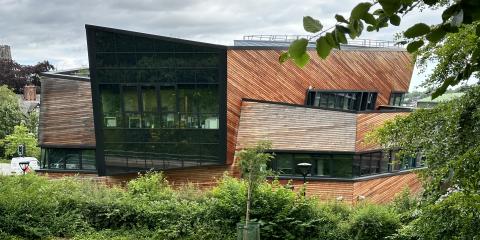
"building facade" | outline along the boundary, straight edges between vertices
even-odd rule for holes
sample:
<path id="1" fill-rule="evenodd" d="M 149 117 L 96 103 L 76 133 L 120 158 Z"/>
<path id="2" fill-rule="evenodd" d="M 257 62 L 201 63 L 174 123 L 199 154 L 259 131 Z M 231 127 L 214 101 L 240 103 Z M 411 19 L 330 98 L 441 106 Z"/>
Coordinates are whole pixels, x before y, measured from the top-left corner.
<path id="1" fill-rule="evenodd" d="M 415 190 L 420 188 L 418 180 L 409 170 L 421 166 L 421 159 L 395 159 L 395 152 L 383 149 L 364 141 L 364 135 L 385 121 L 409 112 L 397 108 L 408 90 L 413 69 L 411 56 L 403 49 L 347 46 L 345 50 L 334 51 L 326 60 L 320 60 L 313 49 L 308 50 L 312 60 L 305 68 L 298 68 L 291 63 L 279 64 L 278 57 L 287 47 L 268 44 L 251 46 L 247 45 L 223 46 L 87 25 L 87 41 L 90 67 L 88 77 L 68 72 L 43 74 L 40 122 L 40 144 L 42 148 L 42 171 L 62 174 L 79 172 L 112 178 L 127 178 L 139 172 L 151 170 L 165 171 L 171 182 L 194 182 L 207 185 L 211 184 L 226 171 L 239 176 L 235 153 L 262 140 L 270 140 L 275 158 L 270 165 L 283 180 L 293 179 L 295 184 L 299 178 L 296 163 L 309 162 L 312 166 L 309 176 L 311 192 L 325 198 L 341 197 L 353 202 L 355 195 L 371 181 L 389 181 L 392 190 L 407 186 Z M 387 201 L 390 196 L 379 197 L 378 202 Z M 398 184 L 392 188 L 392 178 Z"/>

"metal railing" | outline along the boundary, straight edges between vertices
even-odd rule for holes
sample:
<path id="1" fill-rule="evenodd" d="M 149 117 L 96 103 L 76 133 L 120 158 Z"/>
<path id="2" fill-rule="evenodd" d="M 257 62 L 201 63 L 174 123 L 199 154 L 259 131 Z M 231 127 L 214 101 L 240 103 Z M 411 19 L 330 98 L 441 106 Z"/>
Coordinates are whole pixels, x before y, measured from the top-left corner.
<path id="1" fill-rule="evenodd" d="M 256 41 L 279 42 L 292 42 L 298 39 L 303 38 L 310 39 L 310 42 L 314 42 L 320 36 L 310 35 L 245 35 L 242 40 L 249 41 Z M 348 42 L 346 45 L 363 47 L 384 48 L 399 48 L 394 41 L 383 40 L 365 39 L 357 39 L 353 40 L 348 38 Z"/>

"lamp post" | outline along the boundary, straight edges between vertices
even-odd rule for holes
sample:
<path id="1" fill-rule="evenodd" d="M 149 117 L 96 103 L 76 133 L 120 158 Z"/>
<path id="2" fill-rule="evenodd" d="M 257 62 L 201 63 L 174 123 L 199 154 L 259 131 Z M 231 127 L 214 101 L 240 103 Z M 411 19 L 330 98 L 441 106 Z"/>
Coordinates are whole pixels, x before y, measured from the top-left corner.
<path id="1" fill-rule="evenodd" d="M 312 164 L 308 163 L 300 163 L 296 165 L 299 169 L 303 177 L 303 180 L 304 186 L 305 188 L 306 181 L 306 177 L 310 171 Z M 306 189 L 304 189 L 304 196 L 306 196 Z"/>
<path id="2" fill-rule="evenodd" d="M 26 170 L 28 169 L 30 161 L 29 163 L 29 161 L 25 161 L 23 162 L 19 162 L 19 165 L 22 171 L 23 171 L 23 175 L 25 175 Z"/>

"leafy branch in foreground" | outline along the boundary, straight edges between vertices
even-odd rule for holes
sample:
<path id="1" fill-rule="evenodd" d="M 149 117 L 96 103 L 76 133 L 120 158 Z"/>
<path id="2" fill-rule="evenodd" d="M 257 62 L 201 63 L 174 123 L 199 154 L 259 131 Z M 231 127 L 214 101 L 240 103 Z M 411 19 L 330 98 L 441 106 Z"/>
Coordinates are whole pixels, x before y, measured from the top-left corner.
<path id="1" fill-rule="evenodd" d="M 333 28 L 322 31 L 323 27 L 319 21 L 309 16 L 304 17 L 303 22 L 304 29 L 311 33 L 316 34 L 309 39 L 303 38 L 293 41 L 288 50 L 280 55 L 279 60 L 282 63 L 290 59 L 298 66 L 303 67 L 309 62 L 310 57 L 306 51 L 309 41 L 316 38 L 316 52 L 320 58 L 326 59 L 330 53 L 332 49 L 340 49 L 341 44 L 348 44 L 347 35 L 351 40 L 361 36 L 363 31 L 377 31 L 390 25 L 399 26 L 403 16 L 415 9 L 421 9 L 425 7 L 436 9 L 440 6 L 447 6 L 441 14 L 442 22 L 431 26 L 424 23 L 417 23 L 407 29 L 403 34 L 404 40 L 398 44 L 407 44 L 407 52 L 423 54 L 422 47 L 430 49 L 442 46 L 448 36 L 458 34 L 465 28 L 474 29 L 475 33 L 473 37 L 471 47 L 465 57 L 462 68 L 448 74 L 438 75 L 434 85 L 435 91 L 431 96 L 435 98 L 444 93 L 449 86 L 454 86 L 469 79 L 472 74 L 480 72 L 480 25 L 476 23 L 480 18 L 480 0 L 458 0 L 454 1 L 438 0 L 380 0 L 372 2 L 362 2 L 353 8 L 348 19 L 338 14 L 334 16 L 337 22 Z"/>

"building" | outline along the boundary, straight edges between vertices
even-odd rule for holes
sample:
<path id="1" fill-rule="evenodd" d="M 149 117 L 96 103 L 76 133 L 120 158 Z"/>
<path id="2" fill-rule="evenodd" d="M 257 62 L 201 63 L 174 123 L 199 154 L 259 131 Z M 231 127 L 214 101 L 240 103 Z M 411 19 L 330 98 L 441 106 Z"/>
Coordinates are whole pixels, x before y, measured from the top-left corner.
<path id="1" fill-rule="evenodd" d="M 353 203 L 359 195 L 377 202 L 386 202 L 406 185 L 416 192 L 420 187 L 418 179 L 409 169 L 421 166 L 421 159 L 395 160 L 395 154 L 363 141 L 364 135 L 370 130 L 395 116 L 408 114 L 409 110 L 398 108 L 404 95 L 408 90 L 413 69 L 411 56 L 404 49 L 388 47 L 345 46 L 344 50 L 333 51 L 327 60 L 320 60 L 313 49 L 308 50 L 312 58 L 311 63 L 301 69 L 290 63 L 280 64 L 277 59 L 287 44 L 273 46 L 268 40 L 262 45 L 257 42 L 252 46 L 240 42 L 235 46 L 222 46 L 102 27 L 86 25 L 89 60 L 89 77 L 73 72 L 43 73 L 39 136 L 42 149 L 42 171 L 55 175 L 78 173 L 100 177 L 113 181 L 134 177 L 139 171 L 163 170 L 171 182 L 178 183 L 189 181 L 209 186 L 226 171 L 235 176 L 239 174 L 234 152 L 263 140 L 271 140 L 276 159 L 270 164 L 273 169 L 279 171 L 282 182 L 292 178 L 294 185 L 302 182 L 295 165 L 300 162 L 309 162 L 313 165 L 309 178 L 308 192 L 325 199 L 340 198 Z"/>
<path id="2" fill-rule="evenodd" d="M 11 55 L 11 51 L 10 46 L 6 45 L 0 45 L 0 60 L 10 60 L 12 59 Z"/>
<path id="3" fill-rule="evenodd" d="M 465 94 L 462 92 L 449 92 L 451 93 L 446 93 L 432 100 L 432 98 L 430 97 L 423 98 L 417 101 L 416 106 L 418 108 L 432 108 L 436 106 L 440 103 L 445 102 L 446 102 L 460 97 Z"/>

